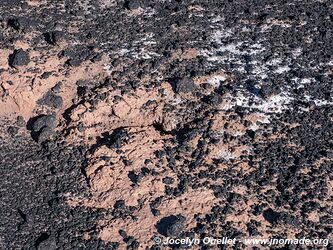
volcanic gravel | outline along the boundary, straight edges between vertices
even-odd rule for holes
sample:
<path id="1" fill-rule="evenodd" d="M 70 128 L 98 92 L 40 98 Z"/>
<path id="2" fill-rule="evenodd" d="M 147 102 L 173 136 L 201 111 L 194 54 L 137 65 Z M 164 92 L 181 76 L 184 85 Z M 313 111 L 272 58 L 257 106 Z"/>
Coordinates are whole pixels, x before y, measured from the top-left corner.
<path id="1" fill-rule="evenodd" d="M 173 1 L 123 0 L 2 0 L 0 4 L 0 155 L 0 249 L 190 249 L 185 245 L 159 246 L 155 238 L 252 238 L 319 238 L 332 240 L 333 212 L 333 100 L 332 96 L 333 52 L 332 34 L 333 4 L 327 0 L 290 1 L 196 0 Z M 331 240 L 327 246 L 305 246 L 285 245 L 248 247 L 244 244 L 213 246 L 199 244 L 192 249 L 333 249 Z"/>

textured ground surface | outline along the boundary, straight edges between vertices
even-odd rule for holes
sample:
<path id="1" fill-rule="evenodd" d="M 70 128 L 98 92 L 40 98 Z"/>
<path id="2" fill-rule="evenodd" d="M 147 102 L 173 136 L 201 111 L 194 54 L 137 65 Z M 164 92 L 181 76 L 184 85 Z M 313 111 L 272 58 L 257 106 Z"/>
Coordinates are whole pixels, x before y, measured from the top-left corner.
<path id="1" fill-rule="evenodd" d="M 160 249 L 153 241 L 153 237 L 205 237 L 332 238 L 333 157 L 332 40 L 333 4 L 329 1 L 245 1 L 241 0 L 217 1 L 161 1 L 69 0 L 62 1 L 42 0 L 2 0 L 0 4 L 0 221 L 0 249 Z M 238 242 L 234 249 L 243 249 L 249 247 Z M 197 249 L 210 248 L 205 244 Z M 309 249 L 322 248 L 312 245 Z"/>

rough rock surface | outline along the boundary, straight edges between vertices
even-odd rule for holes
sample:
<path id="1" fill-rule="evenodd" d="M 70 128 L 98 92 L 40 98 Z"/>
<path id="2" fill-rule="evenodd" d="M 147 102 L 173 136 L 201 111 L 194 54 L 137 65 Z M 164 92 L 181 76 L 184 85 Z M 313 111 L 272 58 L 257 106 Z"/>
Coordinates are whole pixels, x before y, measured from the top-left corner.
<path id="1" fill-rule="evenodd" d="M 310 238 L 332 239 L 333 156 L 332 43 L 332 3 L 328 1 L 244 1 L 240 0 L 216 1 L 80 0 L 62 1 L 40 0 L 2 0 L 0 6 L 0 174 L 0 249 L 164 249 L 157 244 L 156 237 L 202 238 L 206 237 L 269 238 Z M 312 246 L 308 249 L 332 249 L 331 241 L 325 246 Z M 218 247 L 200 244 L 192 249 L 214 249 Z M 233 249 L 250 248 L 243 242 L 237 242 Z M 295 246 L 275 246 L 275 248 L 295 249 Z M 172 249 L 183 249 L 188 246 L 172 245 Z M 256 245 L 257 249 L 269 247 Z"/>

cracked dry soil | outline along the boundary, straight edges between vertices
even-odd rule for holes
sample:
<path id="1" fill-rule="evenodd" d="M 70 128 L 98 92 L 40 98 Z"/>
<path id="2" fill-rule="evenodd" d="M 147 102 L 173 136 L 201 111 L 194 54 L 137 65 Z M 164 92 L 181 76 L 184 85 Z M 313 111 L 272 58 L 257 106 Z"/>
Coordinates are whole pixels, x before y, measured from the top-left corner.
<path id="1" fill-rule="evenodd" d="M 251 247 L 239 242 L 231 246 L 196 245 L 193 249 L 332 249 L 333 146 L 332 53 L 332 2 L 324 0 L 293 1 L 193 0 L 175 1 L 117 0 L 2 0 L 0 4 L 0 189 L 0 249 L 187 249 L 184 245 L 160 246 L 154 243 L 153 237 L 202 238 L 206 237 L 253 238 L 321 238 L 330 240 L 327 246 L 271 246 L 259 245 Z"/>

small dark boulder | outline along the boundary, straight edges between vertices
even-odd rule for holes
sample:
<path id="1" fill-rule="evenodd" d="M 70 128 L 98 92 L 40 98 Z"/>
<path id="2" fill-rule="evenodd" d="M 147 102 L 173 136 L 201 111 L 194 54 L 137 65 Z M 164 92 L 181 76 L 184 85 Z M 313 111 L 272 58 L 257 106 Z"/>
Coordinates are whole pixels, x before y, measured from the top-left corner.
<path id="1" fill-rule="evenodd" d="M 107 132 L 103 133 L 103 138 L 98 139 L 98 143 L 103 144 L 110 148 L 120 149 L 123 146 L 127 143 L 129 134 L 128 133 L 125 128 L 117 128 L 110 134 Z"/>
<path id="2" fill-rule="evenodd" d="M 185 78 L 179 78 L 169 79 L 170 82 L 174 92 L 177 93 L 190 93 L 195 91 L 196 87 L 192 79 L 188 77 L 183 77 Z"/>
<path id="3" fill-rule="evenodd" d="M 9 27 L 10 27 L 18 31 L 19 30 L 20 30 L 22 25 L 21 24 L 18 18 L 12 18 L 10 19 L 9 19 L 7 23 Z"/>
<path id="4" fill-rule="evenodd" d="M 17 134 L 19 129 L 17 127 L 13 126 L 9 126 L 7 130 L 8 133 L 12 136 L 16 135 Z"/>
<path id="5" fill-rule="evenodd" d="M 138 9 L 140 6 L 141 8 L 141 1 L 137 0 L 127 0 L 126 2 L 125 0 L 124 7 L 127 9 L 131 10 Z"/>
<path id="6" fill-rule="evenodd" d="M 52 72 L 45 72 L 41 75 L 41 79 L 45 79 L 49 78 L 50 75 L 52 75 Z"/>
<path id="7" fill-rule="evenodd" d="M 54 136 L 55 136 L 55 132 L 49 127 L 43 127 L 38 136 L 38 143 L 41 143 L 49 139 Z"/>
<path id="8" fill-rule="evenodd" d="M 213 105 L 217 105 L 221 103 L 222 102 L 222 98 L 220 94 L 214 93 L 212 93 L 212 94 L 204 96 L 202 99 L 202 101 L 208 104 Z"/>
<path id="9" fill-rule="evenodd" d="M 178 82 L 176 86 L 176 92 L 179 93 L 183 92 L 184 93 L 188 93 L 193 92 L 196 88 L 196 87 L 192 79 L 187 77 L 185 77 Z"/>
<path id="10" fill-rule="evenodd" d="M 22 127 L 26 125 L 26 123 L 23 117 L 22 116 L 18 116 L 16 119 L 16 123 L 15 124 L 20 127 Z"/>
<path id="11" fill-rule="evenodd" d="M 21 49 L 17 49 L 19 50 L 13 50 L 15 51 L 11 54 L 9 56 L 8 62 L 10 66 L 15 68 L 21 66 L 27 65 L 28 64 L 30 59 L 29 56 L 28 52 L 25 51 Z"/>
<path id="12" fill-rule="evenodd" d="M 65 34 L 61 31 L 53 31 L 49 32 L 45 32 L 44 35 L 43 33 L 44 39 L 48 44 L 52 45 L 56 45 L 61 39 L 65 37 Z"/>
<path id="13" fill-rule="evenodd" d="M 46 233 L 42 233 L 36 241 L 35 243 L 35 247 L 39 250 L 54 250 L 58 248 L 57 245 L 57 239 L 53 236 L 51 234 L 51 236 Z"/>
<path id="14" fill-rule="evenodd" d="M 186 218 L 184 216 L 180 215 L 170 215 L 172 216 L 165 217 L 160 220 L 157 224 L 156 227 L 159 233 L 167 237 L 177 237 L 181 236 L 185 228 L 185 222 Z"/>
<path id="15" fill-rule="evenodd" d="M 114 208 L 117 209 L 125 209 L 126 208 L 125 201 L 123 200 L 117 200 L 114 205 Z"/>
<path id="16" fill-rule="evenodd" d="M 61 96 L 55 95 L 52 91 L 48 91 L 41 99 L 36 102 L 40 105 L 45 105 L 51 108 L 61 108 L 63 105 L 63 100 Z"/>
<path id="17" fill-rule="evenodd" d="M 269 223 L 274 224 L 289 224 L 295 226 L 299 225 L 299 221 L 298 220 L 295 216 L 288 214 L 285 212 L 276 212 L 270 208 L 263 211 L 263 216 Z"/>
<path id="18" fill-rule="evenodd" d="M 47 115 L 37 118 L 33 124 L 33 126 L 32 128 L 34 132 L 40 132 L 42 128 L 47 127 L 48 127 L 52 129 L 56 128 L 58 124 L 58 122 L 55 116 L 51 115 Z"/>
<path id="19" fill-rule="evenodd" d="M 169 185 L 173 184 L 174 183 L 174 179 L 171 177 L 164 177 L 162 180 L 163 183 Z"/>

